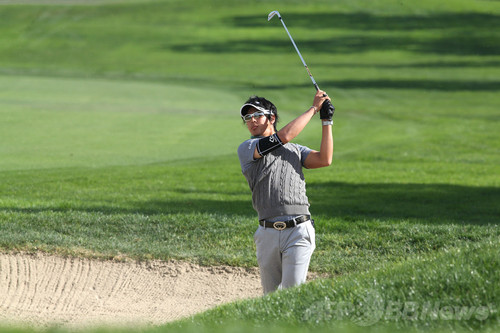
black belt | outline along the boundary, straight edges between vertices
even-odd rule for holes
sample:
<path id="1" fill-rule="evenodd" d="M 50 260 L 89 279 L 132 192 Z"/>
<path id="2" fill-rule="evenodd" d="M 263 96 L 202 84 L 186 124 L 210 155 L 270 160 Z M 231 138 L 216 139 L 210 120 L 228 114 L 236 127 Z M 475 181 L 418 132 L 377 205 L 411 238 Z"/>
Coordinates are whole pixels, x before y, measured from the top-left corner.
<path id="1" fill-rule="evenodd" d="M 296 226 L 297 225 L 310 220 L 310 216 L 308 215 L 302 215 L 294 219 L 286 221 L 278 221 L 274 222 L 263 220 L 259 220 L 259 224 L 264 227 L 269 228 L 273 228 L 277 230 L 283 230 L 287 228 L 291 228 Z"/>

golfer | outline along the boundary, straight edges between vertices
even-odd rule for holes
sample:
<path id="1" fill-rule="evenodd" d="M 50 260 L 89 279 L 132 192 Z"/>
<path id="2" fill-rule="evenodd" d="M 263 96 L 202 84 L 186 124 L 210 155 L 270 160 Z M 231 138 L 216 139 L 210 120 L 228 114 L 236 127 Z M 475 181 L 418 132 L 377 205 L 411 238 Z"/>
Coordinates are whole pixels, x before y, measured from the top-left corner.
<path id="1" fill-rule="evenodd" d="M 240 113 L 251 135 L 251 139 L 245 141 L 238 147 L 238 154 L 242 170 L 252 192 L 253 207 L 258 213 L 259 225 L 254 237 L 263 290 L 266 294 L 281 288 L 288 288 L 305 282 L 311 256 L 315 248 L 315 233 L 313 221 L 310 216 L 308 199 L 306 195 L 306 186 L 302 168 L 314 169 L 331 165 L 333 153 L 332 118 L 334 108 L 327 102 L 322 109 L 324 100 L 331 100 L 324 91 L 319 90 L 314 97 L 312 107 L 278 131 L 276 127 L 278 120 L 277 107 L 265 98 L 254 96 L 249 98 L 241 108 Z M 316 151 L 291 142 L 305 127 L 318 111 L 322 122 L 322 136 L 320 150 Z"/>

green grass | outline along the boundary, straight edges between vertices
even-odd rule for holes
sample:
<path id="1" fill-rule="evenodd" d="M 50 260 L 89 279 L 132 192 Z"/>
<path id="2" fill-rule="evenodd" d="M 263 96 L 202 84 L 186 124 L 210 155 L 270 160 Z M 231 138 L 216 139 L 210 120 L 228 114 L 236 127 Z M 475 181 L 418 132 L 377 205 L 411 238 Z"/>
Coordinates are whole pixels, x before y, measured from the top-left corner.
<path id="1" fill-rule="evenodd" d="M 266 22 L 268 12 L 279 9 L 320 87 L 328 91 L 336 104 L 334 166 L 305 172 L 312 212 L 317 223 L 317 247 L 310 268 L 329 277 L 295 289 L 218 308 L 178 324 L 184 330 L 252 330 L 256 327 L 273 325 L 278 332 L 293 317 L 291 330 L 361 330 L 353 321 L 332 320 L 331 305 L 342 300 L 357 305 L 370 290 L 387 302 L 442 302 L 443 306 L 473 307 L 499 305 L 498 275 L 500 176 L 499 96 L 500 84 L 500 5 L 493 1 L 420 1 L 415 3 L 387 0 L 365 1 L 263 1 L 138 1 L 96 1 L 91 2 L 71 1 L 0 5 L 0 251 L 35 251 L 100 258 L 181 259 L 204 264 L 256 265 L 252 236 L 257 224 L 248 188 L 240 171 L 235 148 L 249 136 L 237 115 L 241 103 L 251 94 L 266 96 L 277 104 L 283 125 L 309 107 L 314 90 L 279 21 Z M 499 326 L 497 313 L 491 312 L 485 320 L 379 320 L 369 330 L 467 330 L 496 331 Z M 319 149 L 320 121 L 311 124 L 295 141 Z M 235 319 L 248 324 L 239 328 L 230 323 Z M 303 317 L 313 309 L 320 309 L 314 316 Z"/>
<path id="2" fill-rule="evenodd" d="M 211 141 L 204 140 L 207 127 L 223 126 L 230 128 L 234 122 L 229 119 L 227 110 L 222 111 L 217 107 L 220 100 L 239 103 L 235 97 L 229 93 L 218 90 L 129 81 L 119 81 L 92 79 L 21 77 L 0 76 L 0 97 L 2 101 L 2 129 L 0 136 L 3 142 L 14 142 L 0 147 L 3 158 L 0 162 L 0 169 L 7 170 L 71 167 L 99 167 L 115 165 L 147 164 L 182 158 L 198 157 L 202 158 L 212 156 L 209 150 Z M 221 152 L 230 153 L 233 148 L 222 133 L 214 133 L 214 138 L 221 141 Z M 204 115 L 196 111 L 193 100 L 204 100 Z M 232 126 L 233 131 L 227 134 L 243 137 L 240 129 Z M 187 123 L 186 116 L 191 118 Z"/>
<path id="3" fill-rule="evenodd" d="M 220 323 L 230 318 L 236 322 L 240 321 L 261 324 L 261 318 L 267 318 L 271 324 L 309 327 L 310 329 L 334 327 L 347 323 L 368 327 L 378 324 L 388 324 L 390 329 L 420 327 L 428 329 L 481 329 L 487 321 L 498 322 L 498 305 L 495 300 L 499 290 L 495 282 L 500 262 L 498 256 L 500 244 L 489 239 L 473 245 L 421 256 L 396 264 L 388 264 L 366 273 L 350 275 L 333 280 L 318 280 L 303 286 L 258 298 L 218 307 L 183 322 L 170 325 L 170 327 L 193 324 L 212 325 Z"/>
<path id="4" fill-rule="evenodd" d="M 131 256 L 139 258 L 174 258 L 200 261 L 204 264 L 224 263 L 234 265 L 256 265 L 252 240 L 255 224 L 255 215 L 249 203 L 249 192 L 233 156 L 198 161 L 176 162 L 156 165 L 111 167 L 91 169 L 74 169 L 38 170 L 35 180 L 32 171 L 12 171 L 2 173 L 2 183 L 8 185 L 2 193 L 2 210 L 0 217 L 3 232 L 0 238 L 0 246 L 7 250 L 11 248 L 26 251 L 40 250 L 109 257 Z M 413 184 L 399 185 L 369 184 L 361 185 L 331 182 L 326 175 L 320 183 L 312 177 L 309 190 L 312 209 L 317 219 L 318 245 L 311 269 L 322 272 L 336 274 L 368 269 L 375 264 L 389 260 L 398 260 L 406 256 L 474 242 L 491 235 L 500 235 L 500 231 L 495 223 L 497 213 L 498 191 L 493 188 L 474 188 L 462 186 Z M 475 202 L 464 206 L 459 203 L 468 198 Z M 230 169 L 219 166 L 234 165 Z"/>

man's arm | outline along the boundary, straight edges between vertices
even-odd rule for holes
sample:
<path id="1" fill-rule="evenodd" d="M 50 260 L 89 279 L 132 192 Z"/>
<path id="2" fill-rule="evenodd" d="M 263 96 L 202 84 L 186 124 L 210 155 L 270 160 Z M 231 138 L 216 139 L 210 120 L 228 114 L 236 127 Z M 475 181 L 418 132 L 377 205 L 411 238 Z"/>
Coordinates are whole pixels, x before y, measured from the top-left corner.
<path id="1" fill-rule="evenodd" d="M 321 142 L 320 151 L 311 151 L 307 157 L 304 162 L 304 166 L 309 169 L 321 168 L 322 167 L 330 166 L 332 162 L 333 156 L 333 144 L 332 125 L 322 125 L 322 138 Z"/>
<path id="2" fill-rule="evenodd" d="M 331 103 L 328 101 L 323 103 L 322 107 L 320 111 L 320 118 L 322 121 L 322 137 L 321 142 L 320 151 L 312 151 L 306 158 L 304 162 L 304 167 L 313 169 L 316 168 L 325 167 L 331 165 L 333 156 L 333 150 L 332 119 L 335 109 Z"/>
<path id="3" fill-rule="evenodd" d="M 302 131 L 312 118 L 320 109 L 322 105 L 325 100 L 330 99 L 328 96 L 323 96 L 326 95 L 324 91 L 318 90 L 314 97 L 313 106 L 304 113 L 289 123 L 277 132 L 280 139 L 284 144 L 292 140 Z"/>
<path id="4" fill-rule="evenodd" d="M 296 118 L 286 125 L 276 133 L 280 140 L 281 144 L 285 144 L 289 142 L 295 138 L 305 127 L 320 108 L 325 100 L 330 99 L 328 96 L 323 96 L 326 95 L 324 91 L 318 90 L 314 98 L 313 105 L 308 110 L 298 117 Z M 259 153 L 257 149 L 255 149 L 254 154 L 254 158 L 257 159 L 263 157 Z"/>

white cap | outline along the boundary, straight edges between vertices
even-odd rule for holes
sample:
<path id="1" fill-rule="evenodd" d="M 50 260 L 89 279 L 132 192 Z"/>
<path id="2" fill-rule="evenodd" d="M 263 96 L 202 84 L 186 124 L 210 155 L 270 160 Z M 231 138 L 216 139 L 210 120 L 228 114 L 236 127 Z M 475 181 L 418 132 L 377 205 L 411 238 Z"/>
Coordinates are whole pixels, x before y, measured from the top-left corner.
<path id="1" fill-rule="evenodd" d="M 254 108 L 267 114 L 271 114 L 273 113 L 269 110 L 268 110 L 261 106 L 261 103 L 258 101 L 254 101 L 254 102 L 245 104 L 241 107 L 240 112 L 241 117 L 242 117 L 247 114 L 249 108 L 253 107 Z"/>

